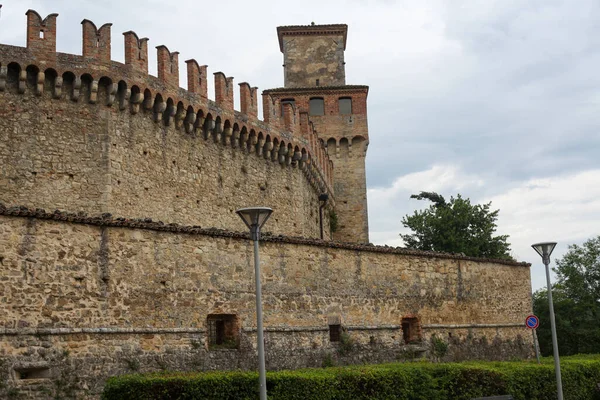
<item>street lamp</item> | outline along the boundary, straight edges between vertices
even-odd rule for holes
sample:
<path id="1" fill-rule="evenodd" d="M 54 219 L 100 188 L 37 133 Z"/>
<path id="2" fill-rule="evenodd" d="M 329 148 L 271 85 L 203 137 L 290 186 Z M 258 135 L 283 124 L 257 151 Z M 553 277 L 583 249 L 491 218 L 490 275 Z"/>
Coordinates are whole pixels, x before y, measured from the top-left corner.
<path id="1" fill-rule="evenodd" d="M 257 338 L 258 350 L 259 372 L 260 400 L 267 400 L 265 363 L 264 350 L 263 325 L 261 291 L 259 249 L 260 230 L 269 218 L 273 211 L 270 207 L 251 207 L 236 210 L 236 212 L 250 230 L 251 238 L 254 243 L 254 254 L 255 274 L 256 296 L 257 324 Z"/>
<path id="2" fill-rule="evenodd" d="M 536 243 L 532 245 L 533 249 L 541 256 L 545 266 L 547 283 L 547 288 L 549 304 L 550 317 L 552 337 L 554 361 L 555 363 L 555 370 L 557 385 L 558 400 L 563 400 L 562 386 L 559 354 L 558 349 L 556 328 L 551 285 L 549 268 L 550 260 L 550 256 L 557 243 L 555 242 Z"/>

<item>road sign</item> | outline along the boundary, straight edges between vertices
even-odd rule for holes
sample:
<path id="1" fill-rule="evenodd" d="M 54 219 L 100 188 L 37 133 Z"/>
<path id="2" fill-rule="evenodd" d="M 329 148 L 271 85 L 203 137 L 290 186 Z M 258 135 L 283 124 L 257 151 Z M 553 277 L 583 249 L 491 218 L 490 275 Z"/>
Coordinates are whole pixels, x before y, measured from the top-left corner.
<path id="1" fill-rule="evenodd" d="M 539 319 L 537 316 L 533 315 L 529 315 L 526 319 L 525 324 L 526 322 L 526 327 L 530 329 L 537 329 L 539 325 Z"/>

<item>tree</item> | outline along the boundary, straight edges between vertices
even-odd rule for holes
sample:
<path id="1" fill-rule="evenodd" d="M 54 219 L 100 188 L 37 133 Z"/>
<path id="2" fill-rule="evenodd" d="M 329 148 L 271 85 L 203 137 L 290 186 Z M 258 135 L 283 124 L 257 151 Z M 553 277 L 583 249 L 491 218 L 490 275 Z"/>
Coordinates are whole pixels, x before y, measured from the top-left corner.
<path id="1" fill-rule="evenodd" d="M 560 259 L 555 260 L 557 267 L 553 269 L 557 276 L 557 281 L 552 288 L 559 351 L 561 355 L 568 355 L 582 353 L 600 353 L 600 236 L 587 240 L 582 246 L 571 245 L 565 255 Z M 538 330 L 538 338 L 542 354 L 547 355 L 552 354 L 552 348 L 547 291 L 543 289 L 533 294 L 533 303 L 534 311 L 540 319 L 540 326 Z"/>
<path id="2" fill-rule="evenodd" d="M 428 209 L 415 211 L 413 215 L 405 215 L 402 220 L 403 225 L 414 232 L 409 234 L 400 234 L 407 247 L 421 250 L 454 253 L 462 253 L 468 256 L 504 259 L 513 259 L 510 255 L 510 245 L 507 241 L 508 235 L 493 236 L 497 227 L 496 222 L 499 210 L 490 211 L 491 203 L 480 205 L 472 205 L 469 199 L 463 199 L 460 194 L 446 202 L 443 196 L 433 192 L 422 192 L 410 197 L 420 200 L 428 200 L 433 203 Z"/>

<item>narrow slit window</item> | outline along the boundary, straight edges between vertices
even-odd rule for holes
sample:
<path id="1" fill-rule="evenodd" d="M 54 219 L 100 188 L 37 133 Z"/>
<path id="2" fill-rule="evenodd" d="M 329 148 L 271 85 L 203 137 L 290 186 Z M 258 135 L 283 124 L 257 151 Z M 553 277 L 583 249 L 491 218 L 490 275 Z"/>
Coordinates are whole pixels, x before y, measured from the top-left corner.
<path id="1" fill-rule="evenodd" d="M 406 344 L 417 342 L 421 340 L 421 335 L 419 323 L 418 318 L 402 318 L 401 324 L 403 335 L 403 339 Z"/>
<path id="2" fill-rule="evenodd" d="M 348 115 L 352 114 L 352 99 L 349 97 L 344 97 L 339 99 L 339 114 L 344 115 Z"/>
<path id="3" fill-rule="evenodd" d="M 45 34 L 43 30 L 40 30 L 39 34 L 39 38 L 42 39 L 46 38 L 45 37 Z"/>
<path id="4" fill-rule="evenodd" d="M 341 341 L 341 336 L 342 330 L 341 325 L 337 324 L 333 324 L 335 325 L 329 325 L 329 332 L 330 342 L 337 342 Z"/>
<path id="5" fill-rule="evenodd" d="M 50 378 L 50 369 L 47 367 L 35 367 L 31 368 L 21 368 L 15 369 L 17 379 L 21 380 L 42 379 L 46 379 Z"/>
<path id="6" fill-rule="evenodd" d="M 324 115 L 325 114 L 324 105 L 324 99 L 322 98 L 311 98 L 309 104 L 309 114 L 312 116 Z"/>

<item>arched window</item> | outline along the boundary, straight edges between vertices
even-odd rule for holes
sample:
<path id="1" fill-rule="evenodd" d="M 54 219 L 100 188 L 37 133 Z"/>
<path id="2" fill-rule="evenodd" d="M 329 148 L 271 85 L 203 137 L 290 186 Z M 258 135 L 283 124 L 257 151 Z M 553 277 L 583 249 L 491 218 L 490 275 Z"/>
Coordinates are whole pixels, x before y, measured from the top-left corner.
<path id="1" fill-rule="evenodd" d="M 285 104 L 291 104 L 294 109 L 295 105 L 295 100 L 293 99 L 282 99 L 281 102 L 281 116 L 285 115 L 284 114 L 284 108 Z"/>
<path id="2" fill-rule="evenodd" d="M 347 115 L 352 114 L 352 99 L 349 97 L 343 97 L 339 98 L 339 114 L 343 115 Z"/>
<path id="3" fill-rule="evenodd" d="M 312 98 L 310 99 L 309 108 L 309 115 L 313 116 L 314 115 L 323 115 L 325 114 L 324 105 L 324 99 L 322 98 Z"/>

